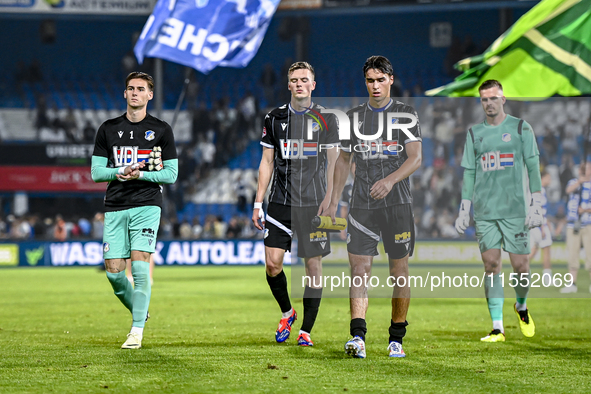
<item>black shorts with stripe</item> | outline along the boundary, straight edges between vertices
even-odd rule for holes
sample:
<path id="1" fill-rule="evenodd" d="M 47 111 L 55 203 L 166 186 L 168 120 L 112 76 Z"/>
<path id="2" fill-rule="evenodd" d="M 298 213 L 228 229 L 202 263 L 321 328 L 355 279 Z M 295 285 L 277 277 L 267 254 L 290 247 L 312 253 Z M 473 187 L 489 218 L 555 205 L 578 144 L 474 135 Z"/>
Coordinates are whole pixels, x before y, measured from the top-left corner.
<path id="1" fill-rule="evenodd" d="M 311 223 L 318 211 L 318 207 L 293 207 L 275 203 L 269 203 L 266 216 L 264 236 L 264 242 L 265 246 L 283 249 L 289 251 L 291 248 L 292 237 L 296 232 L 298 240 L 298 257 L 303 258 L 309 258 L 319 256 L 324 257 L 330 253 L 330 234 L 326 232 L 313 227 Z"/>
<path id="2" fill-rule="evenodd" d="M 382 208 L 369 210 L 365 209 L 352 208 L 349 212 L 347 232 L 347 248 L 349 253 L 366 256 L 375 256 L 379 254 L 377 248 L 378 242 L 382 239 L 385 251 L 391 259 L 400 259 L 407 255 L 412 256 L 414 249 L 415 238 L 414 225 L 414 218 L 411 204 L 403 204 Z"/>

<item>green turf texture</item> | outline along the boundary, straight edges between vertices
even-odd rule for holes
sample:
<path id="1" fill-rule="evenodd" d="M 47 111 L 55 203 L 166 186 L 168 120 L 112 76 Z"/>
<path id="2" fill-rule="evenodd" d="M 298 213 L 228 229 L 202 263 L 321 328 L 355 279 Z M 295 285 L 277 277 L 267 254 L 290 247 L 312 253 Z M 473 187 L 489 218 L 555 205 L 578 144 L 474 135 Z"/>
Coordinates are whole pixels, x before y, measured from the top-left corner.
<path id="1" fill-rule="evenodd" d="M 368 314 L 367 359 L 349 359 L 342 349 L 349 336 L 349 300 L 341 298 L 323 299 L 313 335 L 314 348 L 300 348 L 295 344 L 303 313 L 301 298 L 293 301 L 300 315 L 291 338 L 284 344 L 275 344 L 274 333 L 281 315 L 266 283 L 263 267 L 208 267 L 156 267 L 149 321 L 146 326 L 142 350 L 120 350 L 131 324 L 131 316 L 114 296 L 104 273 L 92 267 L 0 269 L 0 393 L 127 393 L 190 393 L 194 392 L 287 393 L 341 392 L 426 393 L 558 393 L 591 392 L 591 304 L 589 299 L 532 299 L 527 303 L 537 326 L 536 336 L 530 339 L 523 337 L 512 309 L 513 299 L 506 299 L 504 312 L 507 342 L 494 344 L 478 341 L 492 328 L 484 299 L 412 299 L 410 307 L 408 332 L 403 346 L 408 356 L 404 359 L 389 359 L 387 353 L 390 299 L 371 299 Z"/>

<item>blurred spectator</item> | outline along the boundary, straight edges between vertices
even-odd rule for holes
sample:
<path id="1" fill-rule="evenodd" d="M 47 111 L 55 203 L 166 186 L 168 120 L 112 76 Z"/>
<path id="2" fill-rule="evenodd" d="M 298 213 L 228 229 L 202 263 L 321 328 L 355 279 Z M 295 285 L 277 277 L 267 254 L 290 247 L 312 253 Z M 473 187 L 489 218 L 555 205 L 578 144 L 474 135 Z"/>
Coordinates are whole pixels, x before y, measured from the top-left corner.
<path id="1" fill-rule="evenodd" d="M 92 238 L 97 239 L 101 239 L 101 241 L 103 237 L 104 221 L 104 214 L 99 212 L 97 212 L 94 216 L 92 222 Z"/>
<path id="2" fill-rule="evenodd" d="M 83 217 L 79 218 L 79 219 L 77 223 L 77 227 L 79 228 L 80 232 L 80 236 L 86 237 L 90 237 L 92 230 L 92 225 L 89 220 Z"/>
<path id="3" fill-rule="evenodd" d="M 67 239 L 68 235 L 65 221 L 61 215 L 57 215 L 54 227 L 53 236 L 54 239 L 58 241 L 64 241 Z"/>
<path id="4" fill-rule="evenodd" d="M 266 105 L 269 106 L 274 105 L 275 99 L 275 89 L 277 81 L 277 77 L 275 72 L 271 64 L 267 63 L 264 67 L 260 77 L 259 81 L 263 89 L 264 97 L 266 101 Z"/>
<path id="5" fill-rule="evenodd" d="M 199 239 L 201 236 L 203 232 L 203 228 L 200 224 L 200 221 L 198 216 L 193 217 L 192 228 L 192 238 L 195 239 Z"/>
<path id="6" fill-rule="evenodd" d="M 242 225 L 237 217 L 232 217 L 228 223 L 225 236 L 230 239 L 239 238 L 242 231 Z"/>
<path id="7" fill-rule="evenodd" d="M 215 238 L 220 239 L 224 238 L 225 234 L 226 234 L 227 224 L 224 222 L 222 217 L 220 216 L 219 216 L 215 218 L 214 225 L 214 232 Z"/>
<path id="8" fill-rule="evenodd" d="M 559 177 L 561 186 L 561 199 L 566 199 L 567 195 L 565 191 L 568 181 L 576 176 L 574 172 L 574 162 L 572 156 L 568 155 L 563 155 L 561 165 L 559 169 L 560 173 Z"/>
<path id="9" fill-rule="evenodd" d="M 207 215 L 205 221 L 203 228 L 203 238 L 207 239 L 211 239 L 216 238 L 215 224 L 216 218 L 216 217 L 212 215 Z"/>
<path id="10" fill-rule="evenodd" d="M 36 113 L 35 126 L 39 135 L 41 129 L 47 128 L 51 127 L 51 123 L 47 111 L 47 106 L 45 97 L 42 95 L 38 95 L 36 98 Z"/>
<path id="11" fill-rule="evenodd" d="M 184 221 L 180 224 L 179 230 L 179 234 L 181 239 L 186 240 L 191 239 L 193 234 L 192 233 L 192 226 L 186 220 L 182 220 Z"/>
<path id="12" fill-rule="evenodd" d="M 82 134 L 83 142 L 88 143 L 93 143 L 95 139 L 96 131 L 95 127 L 93 126 L 91 121 L 87 119 L 82 132 Z"/>
<path id="13" fill-rule="evenodd" d="M 238 201 L 237 205 L 239 213 L 247 214 L 250 209 L 249 203 L 248 199 L 252 193 L 247 183 L 241 174 L 236 181 L 235 192 Z"/>
<path id="14" fill-rule="evenodd" d="M 72 108 L 68 108 L 65 116 L 62 123 L 68 142 L 73 143 L 77 142 L 80 139 L 78 135 L 78 128 L 77 121 Z"/>
<path id="15" fill-rule="evenodd" d="M 7 238 L 8 236 L 8 235 L 7 231 L 8 227 L 2 216 L 0 216 L 0 239 Z"/>
<path id="16" fill-rule="evenodd" d="M 212 169 L 216 153 L 216 148 L 212 141 L 208 139 L 204 139 L 199 143 L 198 148 L 201 154 L 202 162 L 203 175 L 206 176 L 208 175 L 210 169 Z"/>
<path id="17" fill-rule="evenodd" d="M 192 125 L 193 143 L 196 144 L 200 142 L 202 138 L 202 136 L 204 139 L 208 131 L 212 129 L 212 124 L 210 111 L 208 110 L 205 101 L 200 101 L 196 109 L 193 110 Z"/>
<path id="18" fill-rule="evenodd" d="M 14 218 L 10 228 L 10 238 L 15 239 L 22 240 L 31 238 L 32 234 L 32 229 L 28 221 L 24 218 Z"/>

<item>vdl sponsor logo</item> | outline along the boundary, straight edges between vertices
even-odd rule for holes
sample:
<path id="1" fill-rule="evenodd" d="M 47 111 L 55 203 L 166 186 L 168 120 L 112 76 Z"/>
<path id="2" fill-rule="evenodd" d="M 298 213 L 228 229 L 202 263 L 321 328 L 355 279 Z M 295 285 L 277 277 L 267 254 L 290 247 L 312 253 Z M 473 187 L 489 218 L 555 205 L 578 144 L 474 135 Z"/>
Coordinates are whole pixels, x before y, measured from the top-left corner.
<path id="1" fill-rule="evenodd" d="M 503 170 L 508 167 L 514 167 L 514 153 L 502 153 L 499 151 L 495 151 L 493 152 L 488 152 L 484 153 L 481 157 L 480 163 L 483 171 L 485 172 L 492 171 Z"/>
<path id="2" fill-rule="evenodd" d="M 147 162 L 149 158 L 149 154 L 153 151 L 150 149 L 141 149 L 137 146 L 123 146 L 119 147 L 115 146 L 113 148 L 113 155 L 115 162 L 115 167 L 121 167 L 130 165 L 141 161 L 143 162 Z"/>
<path id="3" fill-rule="evenodd" d="M 307 142 L 303 139 L 285 139 L 287 140 L 280 139 L 281 154 L 283 159 L 303 159 L 305 160 L 309 157 L 313 157 L 318 156 L 318 149 L 317 151 L 318 144 L 315 142 Z"/>

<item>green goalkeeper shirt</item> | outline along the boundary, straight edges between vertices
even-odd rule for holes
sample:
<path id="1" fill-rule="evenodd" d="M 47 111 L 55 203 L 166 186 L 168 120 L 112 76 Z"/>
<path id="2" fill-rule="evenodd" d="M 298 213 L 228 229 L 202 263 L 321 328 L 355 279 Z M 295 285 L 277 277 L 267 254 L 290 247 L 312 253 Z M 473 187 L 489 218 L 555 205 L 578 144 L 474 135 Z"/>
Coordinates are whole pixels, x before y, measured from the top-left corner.
<path id="1" fill-rule="evenodd" d="M 525 160 L 539 155 L 536 139 L 531 126 L 522 119 L 507 115 L 504 121 L 499 126 L 491 126 L 485 121 L 470 128 L 467 135 L 461 166 L 467 169 L 475 170 L 474 192 L 472 197 L 475 220 L 488 220 L 526 217 L 528 206 L 526 199 L 529 189 L 527 171 Z"/>

